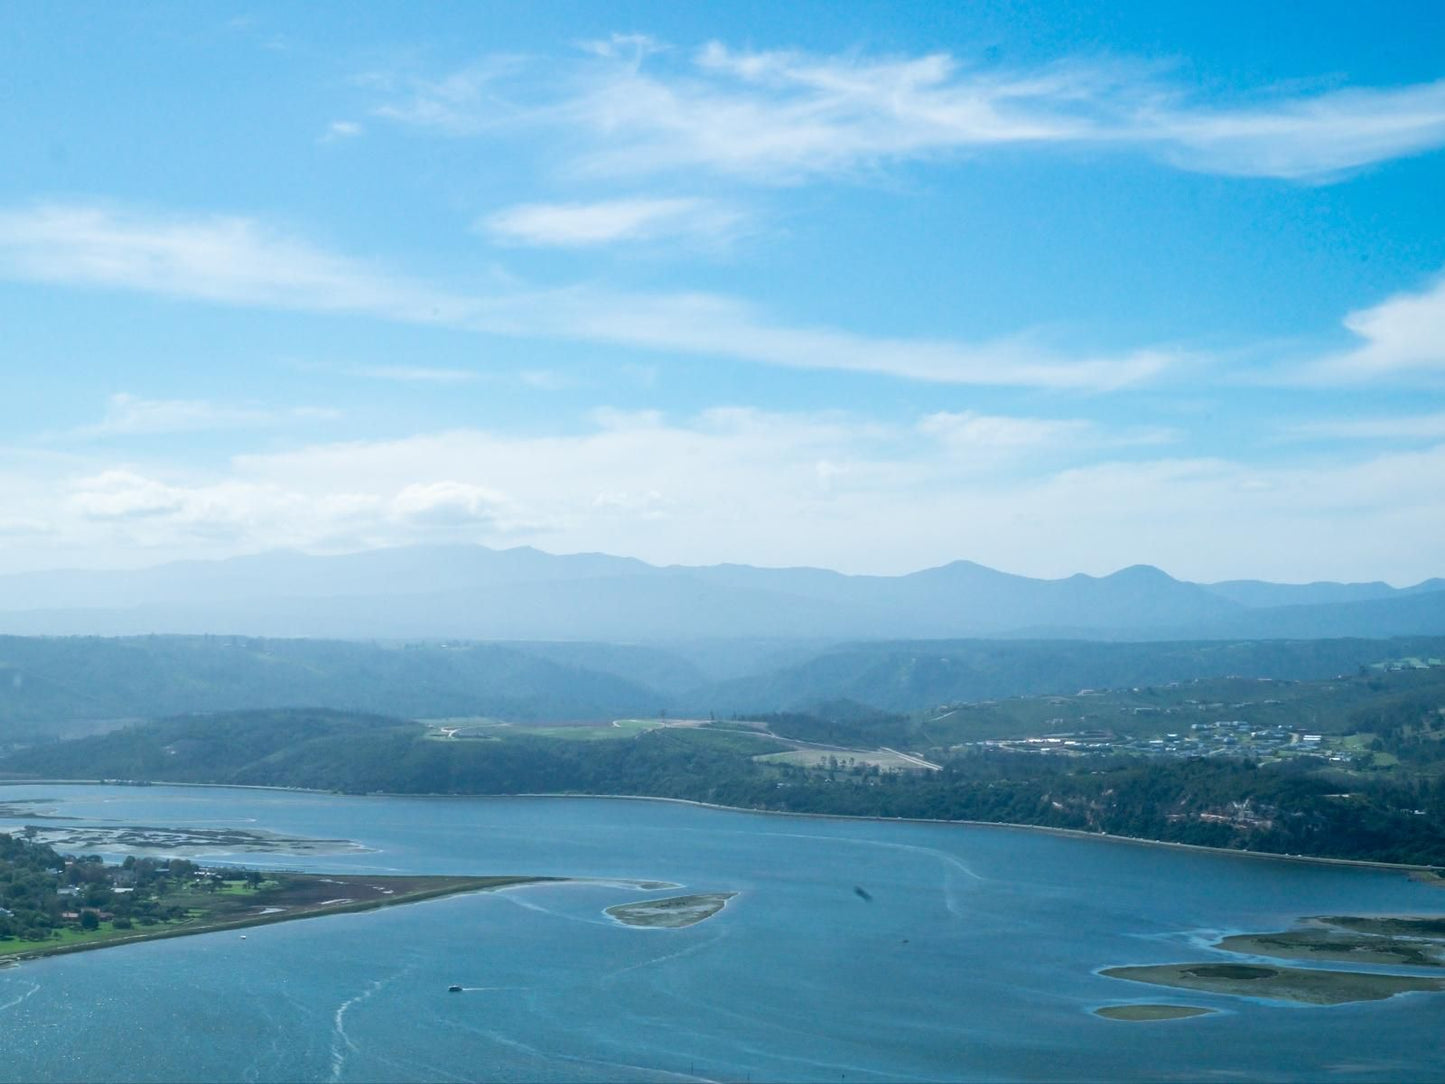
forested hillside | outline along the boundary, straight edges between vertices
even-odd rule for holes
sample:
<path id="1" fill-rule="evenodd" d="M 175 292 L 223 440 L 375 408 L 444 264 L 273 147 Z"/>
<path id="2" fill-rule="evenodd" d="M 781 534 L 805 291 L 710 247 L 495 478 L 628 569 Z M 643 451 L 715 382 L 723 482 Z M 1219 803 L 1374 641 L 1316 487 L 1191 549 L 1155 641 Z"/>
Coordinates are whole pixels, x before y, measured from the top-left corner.
<path id="1" fill-rule="evenodd" d="M 464 732 L 387 717 L 317 710 L 252 712 L 176 718 L 30 749 L 0 759 L 0 772 L 12 778 L 107 779 L 297 786 L 355 792 L 470 794 L 571 793 L 677 797 L 767 810 L 1014 822 L 1279 853 L 1445 864 L 1445 667 L 1421 670 L 1377 670 L 1333 681 L 1293 685 L 1255 682 L 1254 699 L 1229 703 L 1204 699 L 1232 687 L 1229 680 L 1151 690 L 1158 713 L 1132 712 L 1133 698 L 1151 699 L 1150 688 L 1060 698 L 1027 698 L 939 716 L 897 716 L 839 702 L 811 714 L 779 713 L 703 725 L 572 728 L 481 727 Z M 1034 746 L 1009 740 L 1046 731 L 1079 705 L 1114 709 L 1107 740 Z M 913 760 L 888 771 L 869 750 L 903 749 Z M 1253 729 L 1248 743 L 1212 727 Z M 1220 707 L 1255 722 L 1218 719 Z M 1303 732 L 1324 722 L 1329 738 Z M 1148 739 L 1172 726 L 1171 740 Z"/>
<path id="2" fill-rule="evenodd" d="M 605 719 L 634 715 L 698 715 L 813 710 L 819 703 L 846 699 L 884 711 L 915 712 L 939 705 L 1042 693 L 1071 694 L 1082 688 L 1134 687 L 1226 675 L 1314 681 L 1397 657 L 1445 657 L 1445 639 L 1100 643 L 1077 641 L 905 641 L 819 646 L 773 641 L 705 641 L 665 646 L 563 642 L 490 644 L 433 642 L 386 644 L 343 641 L 157 636 L 113 639 L 0 637 L 0 749 L 94 731 L 129 720 L 183 713 L 290 707 L 319 707 L 421 718 L 484 716 L 526 722 Z"/>

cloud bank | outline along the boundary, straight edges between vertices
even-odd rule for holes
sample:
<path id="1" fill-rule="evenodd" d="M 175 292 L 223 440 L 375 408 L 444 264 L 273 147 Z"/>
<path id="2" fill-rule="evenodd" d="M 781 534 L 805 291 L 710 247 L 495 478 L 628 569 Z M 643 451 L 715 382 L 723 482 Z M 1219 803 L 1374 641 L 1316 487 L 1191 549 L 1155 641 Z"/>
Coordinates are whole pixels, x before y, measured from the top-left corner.
<path id="1" fill-rule="evenodd" d="M 753 563 L 825 565 L 851 571 L 902 572 L 967 556 L 997 567 L 1055 576 L 1079 571 L 1080 554 L 1095 555 L 1086 572 L 1144 560 L 1197 580 L 1259 575 L 1284 579 L 1345 577 L 1364 564 L 1398 583 L 1438 574 L 1438 539 L 1445 536 L 1445 443 L 1412 450 L 1261 465 L 1219 457 L 1169 454 L 1146 443 L 1154 434 L 1103 429 L 1078 418 L 931 414 L 892 427 L 851 415 L 782 413 L 723 407 L 673 421 L 653 413 L 599 412 L 583 433 L 541 437 L 463 428 L 402 438 L 316 444 L 285 452 L 238 456 L 216 471 L 57 461 L 44 478 L 0 472 L 0 491 L 10 522 L 32 525 L 39 553 L 93 552 L 109 547 L 132 556 L 211 556 L 283 547 L 329 552 L 419 542 L 531 543 L 555 551 L 597 550 L 634 555 L 659 563 L 728 561 L 746 553 Z M 1231 523 L 1249 535 L 1247 548 L 1200 547 Z"/>

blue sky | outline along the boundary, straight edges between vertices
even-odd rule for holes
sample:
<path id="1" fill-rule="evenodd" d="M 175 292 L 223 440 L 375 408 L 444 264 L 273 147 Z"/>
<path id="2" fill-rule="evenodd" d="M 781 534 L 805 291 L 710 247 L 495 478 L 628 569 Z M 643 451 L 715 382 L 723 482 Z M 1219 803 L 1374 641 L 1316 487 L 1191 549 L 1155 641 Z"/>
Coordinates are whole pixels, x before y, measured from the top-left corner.
<path id="1" fill-rule="evenodd" d="M 1445 11 L 1438 4 L 1296 5 L 839 4 L 732 4 L 10 5 L 0 18 L 0 426 L 0 569 L 130 566 L 286 548 L 328 553 L 410 543 L 532 544 L 558 553 L 600 549 L 663 563 L 807 564 L 890 574 L 964 558 L 1031 575 L 1101 573 L 1143 561 L 1190 579 L 1418 579 L 1445 573 Z"/>

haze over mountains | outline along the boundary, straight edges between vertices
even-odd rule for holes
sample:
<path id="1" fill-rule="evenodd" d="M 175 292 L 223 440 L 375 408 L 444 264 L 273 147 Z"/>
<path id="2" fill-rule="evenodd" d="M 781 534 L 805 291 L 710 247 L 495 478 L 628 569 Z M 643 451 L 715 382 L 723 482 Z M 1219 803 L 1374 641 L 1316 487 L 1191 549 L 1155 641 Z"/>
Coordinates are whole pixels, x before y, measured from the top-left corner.
<path id="1" fill-rule="evenodd" d="M 823 710 L 831 718 L 848 717 L 862 708 L 909 712 L 943 705 L 1033 694 L 1074 694 L 1082 688 L 1129 688 L 1220 676 L 1302 681 L 1329 678 L 1393 660 L 1445 658 L 1445 637 L 1140 643 L 1054 640 L 922 640 L 812 645 L 772 642 L 699 642 L 674 648 L 577 642 L 393 643 L 209 636 L 146 636 L 126 638 L 0 636 L 0 749 L 111 729 L 131 721 L 200 712 L 315 707 L 417 718 L 487 717 L 522 723 L 607 720 L 640 716 L 706 717 L 775 710 Z"/>
<path id="2" fill-rule="evenodd" d="M 281 552 L 211 562 L 182 562 L 135 571 L 60 571 L 0 576 L 0 632 L 21 635 L 127 635 L 169 633 L 360 639 L 446 639 L 662 642 L 758 638 L 817 641 L 978 637 L 1050 637 L 1135 640 L 1428 635 L 1445 633 L 1445 579 L 1398 589 L 1382 582 L 1287 584 L 1246 581 L 1200 584 L 1180 581 L 1151 566 L 1132 566 L 1107 576 L 1043 580 L 1005 573 L 964 560 L 902 576 L 854 576 L 813 568 L 768 569 L 742 565 L 657 567 L 632 558 L 595 554 L 553 555 L 528 547 L 498 550 L 477 546 L 393 548 L 334 557 Z"/>

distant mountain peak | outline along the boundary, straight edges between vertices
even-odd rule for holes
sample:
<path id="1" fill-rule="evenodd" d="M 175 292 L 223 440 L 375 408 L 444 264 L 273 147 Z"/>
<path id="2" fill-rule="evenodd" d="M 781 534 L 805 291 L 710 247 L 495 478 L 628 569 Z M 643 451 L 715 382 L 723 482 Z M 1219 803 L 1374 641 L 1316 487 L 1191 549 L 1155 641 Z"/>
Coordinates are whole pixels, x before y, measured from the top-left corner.
<path id="1" fill-rule="evenodd" d="M 1155 566 L 1147 564 L 1134 564 L 1120 569 L 1113 573 L 1100 578 L 1105 581 L 1124 582 L 1130 581 L 1137 582 L 1152 582 L 1176 584 L 1184 582 L 1177 579 Z"/>

